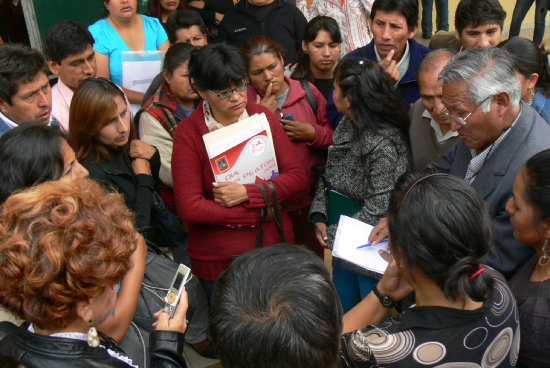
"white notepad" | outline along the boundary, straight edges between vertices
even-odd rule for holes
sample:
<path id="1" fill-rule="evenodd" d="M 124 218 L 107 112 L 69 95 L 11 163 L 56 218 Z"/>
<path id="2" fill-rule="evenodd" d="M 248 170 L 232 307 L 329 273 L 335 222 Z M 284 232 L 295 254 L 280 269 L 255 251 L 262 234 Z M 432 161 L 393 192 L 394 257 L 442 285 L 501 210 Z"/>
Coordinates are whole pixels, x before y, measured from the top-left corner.
<path id="1" fill-rule="evenodd" d="M 387 268 L 388 262 L 381 257 L 378 252 L 381 249 L 389 252 L 388 243 L 384 242 L 374 245 L 357 249 L 361 245 L 368 243 L 368 238 L 373 228 L 373 226 L 347 216 L 341 215 L 339 221 L 332 252 L 335 257 L 342 259 L 379 274 L 383 274 Z"/>

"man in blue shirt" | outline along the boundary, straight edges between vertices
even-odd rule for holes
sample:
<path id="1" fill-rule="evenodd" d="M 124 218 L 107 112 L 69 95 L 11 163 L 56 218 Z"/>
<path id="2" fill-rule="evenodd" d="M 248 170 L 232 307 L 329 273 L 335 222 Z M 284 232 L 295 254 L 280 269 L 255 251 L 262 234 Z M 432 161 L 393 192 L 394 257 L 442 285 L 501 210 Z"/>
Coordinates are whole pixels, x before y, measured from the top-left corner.
<path id="1" fill-rule="evenodd" d="M 396 86 L 401 96 L 403 103 L 407 109 L 420 98 L 419 86 L 416 77 L 416 70 L 423 56 L 431 50 L 413 40 L 418 28 L 418 1 L 412 0 L 376 0 L 372 7 L 370 17 L 373 40 L 368 44 L 349 53 L 344 57 L 361 57 L 376 61 L 384 68 Z M 337 126 L 342 116 L 335 108 L 331 93 L 327 103 L 327 114 L 333 126 Z"/>
<path id="2" fill-rule="evenodd" d="M 0 46 L 0 136 L 9 130 L 21 124 L 29 122 L 51 125 L 59 128 L 59 124 L 51 118 L 52 101 L 51 96 L 51 90 L 48 78 L 48 67 L 45 59 L 41 53 L 22 45 L 7 44 Z"/>

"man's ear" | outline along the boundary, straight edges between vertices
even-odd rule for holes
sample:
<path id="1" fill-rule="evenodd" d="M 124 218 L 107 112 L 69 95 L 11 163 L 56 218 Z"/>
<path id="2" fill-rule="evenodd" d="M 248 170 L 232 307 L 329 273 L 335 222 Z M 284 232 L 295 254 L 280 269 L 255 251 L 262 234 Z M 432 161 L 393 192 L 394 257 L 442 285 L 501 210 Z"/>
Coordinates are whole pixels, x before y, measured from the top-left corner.
<path id="1" fill-rule="evenodd" d="M 458 29 L 455 29 L 455 38 L 460 41 L 461 41 L 461 35 Z"/>
<path id="2" fill-rule="evenodd" d="M 509 92 L 504 91 L 500 91 L 494 95 L 492 100 L 496 103 L 498 116 L 504 116 L 505 113 L 509 110 L 511 101 Z"/>
<path id="3" fill-rule="evenodd" d="M 6 116 L 8 115 L 7 110 L 8 103 L 2 99 L 0 99 L 0 111 Z"/>
<path id="4" fill-rule="evenodd" d="M 50 60 L 48 60 L 48 65 L 51 72 L 56 75 L 59 75 L 59 64 L 54 61 Z"/>
<path id="5" fill-rule="evenodd" d="M 408 35 L 408 39 L 410 39 L 414 38 L 417 32 L 418 28 L 418 24 L 416 25 L 411 29 L 409 31 Z"/>

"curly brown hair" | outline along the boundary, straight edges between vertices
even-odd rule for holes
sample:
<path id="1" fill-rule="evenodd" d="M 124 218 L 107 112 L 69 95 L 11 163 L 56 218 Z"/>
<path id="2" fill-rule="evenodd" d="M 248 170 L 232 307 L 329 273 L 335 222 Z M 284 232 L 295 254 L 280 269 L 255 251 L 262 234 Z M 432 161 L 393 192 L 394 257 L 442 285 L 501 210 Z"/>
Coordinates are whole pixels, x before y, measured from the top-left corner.
<path id="1" fill-rule="evenodd" d="M 138 234 L 135 229 L 134 215 L 126 207 L 121 195 L 107 192 L 98 184 L 89 179 L 78 179 L 71 182 L 50 181 L 13 195 L 7 199 L 0 209 L 0 303 L 21 318 L 28 320 L 40 328 L 55 331 L 62 329 L 77 318 L 76 303 L 100 295 L 105 287 L 119 281 L 132 266 L 131 257 L 138 242 Z"/>

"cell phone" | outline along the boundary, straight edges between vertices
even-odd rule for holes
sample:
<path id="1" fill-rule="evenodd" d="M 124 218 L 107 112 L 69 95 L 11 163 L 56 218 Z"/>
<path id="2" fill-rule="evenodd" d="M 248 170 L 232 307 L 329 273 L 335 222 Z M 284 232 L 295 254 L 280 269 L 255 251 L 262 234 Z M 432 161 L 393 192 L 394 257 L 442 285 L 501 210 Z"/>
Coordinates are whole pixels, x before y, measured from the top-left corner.
<path id="1" fill-rule="evenodd" d="M 191 273 L 191 269 L 183 264 L 179 264 L 179 266 L 173 279 L 165 299 L 165 303 L 164 312 L 168 313 L 171 319 L 175 312 L 177 307 L 184 287 Z"/>
<path id="2" fill-rule="evenodd" d="M 295 120 L 292 114 L 293 113 L 285 113 L 281 118 L 281 119 L 294 121 Z"/>

